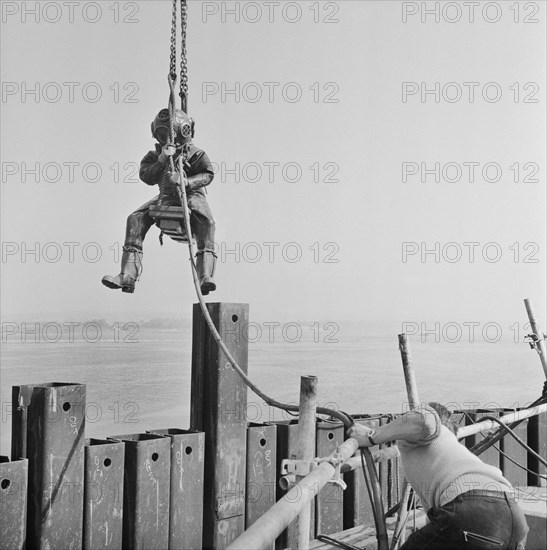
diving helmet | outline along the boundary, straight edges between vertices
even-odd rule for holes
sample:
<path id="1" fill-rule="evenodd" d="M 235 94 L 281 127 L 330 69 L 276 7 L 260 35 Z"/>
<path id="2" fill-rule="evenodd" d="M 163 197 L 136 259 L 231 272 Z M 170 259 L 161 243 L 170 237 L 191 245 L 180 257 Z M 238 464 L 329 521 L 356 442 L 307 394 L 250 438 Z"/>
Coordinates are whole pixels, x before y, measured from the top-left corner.
<path id="1" fill-rule="evenodd" d="M 180 109 L 175 109 L 173 117 L 174 121 L 175 141 L 177 145 L 182 145 L 191 139 L 194 135 L 195 121 Z M 160 143 L 166 143 L 169 141 L 170 125 L 169 109 L 162 109 L 156 116 L 151 125 L 152 136 L 157 139 Z"/>

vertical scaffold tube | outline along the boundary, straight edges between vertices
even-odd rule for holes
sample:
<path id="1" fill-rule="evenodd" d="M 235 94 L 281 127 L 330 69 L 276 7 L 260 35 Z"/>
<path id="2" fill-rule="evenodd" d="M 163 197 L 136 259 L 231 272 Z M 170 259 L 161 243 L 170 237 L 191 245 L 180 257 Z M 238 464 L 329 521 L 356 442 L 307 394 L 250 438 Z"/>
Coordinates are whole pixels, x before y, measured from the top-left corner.
<path id="1" fill-rule="evenodd" d="M 307 461 L 311 461 L 315 458 L 316 428 L 317 386 L 317 378 L 314 376 L 301 376 L 298 428 L 297 460 Z M 310 504 L 304 507 L 295 522 L 296 546 L 299 550 L 306 550 L 309 548 L 311 519 L 311 512 L 312 508 Z M 296 476 L 297 483 L 301 481 L 304 477 Z"/>

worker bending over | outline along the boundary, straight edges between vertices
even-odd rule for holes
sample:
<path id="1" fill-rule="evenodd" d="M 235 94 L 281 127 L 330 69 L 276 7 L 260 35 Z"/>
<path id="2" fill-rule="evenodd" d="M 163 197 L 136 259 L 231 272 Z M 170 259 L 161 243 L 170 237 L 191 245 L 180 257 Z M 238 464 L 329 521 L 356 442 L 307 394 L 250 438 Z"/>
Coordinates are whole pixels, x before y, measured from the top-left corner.
<path id="1" fill-rule="evenodd" d="M 450 550 L 495 548 L 501 550 L 524 550 L 528 529 L 524 514 L 514 499 L 514 490 L 498 468 L 484 463 L 459 442 L 455 434 L 456 428 L 450 422 L 450 411 L 436 403 L 431 403 L 422 410 L 413 410 L 374 430 L 361 424 L 356 424 L 348 429 L 347 434 L 358 441 L 360 447 L 368 447 L 397 440 L 404 475 L 420 499 L 430 521 L 427 525 L 411 535 L 400 550 Z"/>

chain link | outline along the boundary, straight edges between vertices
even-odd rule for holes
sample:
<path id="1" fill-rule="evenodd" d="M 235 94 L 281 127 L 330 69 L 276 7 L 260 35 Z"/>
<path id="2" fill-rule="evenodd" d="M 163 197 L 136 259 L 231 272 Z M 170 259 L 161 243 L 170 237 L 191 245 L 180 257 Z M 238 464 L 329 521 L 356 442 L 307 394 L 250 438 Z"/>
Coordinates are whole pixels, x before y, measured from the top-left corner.
<path id="1" fill-rule="evenodd" d="M 180 71 L 180 90 L 179 94 L 181 101 L 181 109 L 188 114 L 188 80 L 187 41 L 187 0 L 180 0 L 181 6 L 180 20 L 181 22 L 181 48 Z M 171 80 L 176 81 L 177 77 L 176 57 L 177 39 L 177 7 L 179 0 L 172 0 L 172 19 L 171 30 L 170 53 L 170 70 L 169 75 Z"/>
<path id="2" fill-rule="evenodd" d="M 174 80 L 177 78 L 176 69 L 176 38 L 177 16 L 177 0 L 173 0 L 172 7 L 171 37 L 170 38 L 170 69 L 169 73 L 171 78 Z"/>
<path id="3" fill-rule="evenodd" d="M 172 5 L 172 18 L 171 31 L 170 54 L 170 70 L 168 79 L 170 88 L 169 105 L 170 133 L 170 143 L 175 144 L 175 111 L 176 107 L 175 96 L 175 87 L 177 79 L 176 54 L 177 12 L 177 5 L 179 0 L 173 0 Z M 181 49 L 180 72 L 180 87 L 181 109 L 187 114 L 188 80 L 186 39 L 187 21 L 187 0 L 180 0 L 181 6 Z M 187 160 L 188 152 L 188 147 L 186 144 L 181 153 L 185 162 Z M 173 156 L 170 156 L 170 169 L 173 174 L 175 169 Z"/>
<path id="4" fill-rule="evenodd" d="M 187 0 L 181 0 L 181 50 L 180 73 L 180 89 L 181 107 L 184 112 L 188 114 L 188 73 L 187 50 Z"/>

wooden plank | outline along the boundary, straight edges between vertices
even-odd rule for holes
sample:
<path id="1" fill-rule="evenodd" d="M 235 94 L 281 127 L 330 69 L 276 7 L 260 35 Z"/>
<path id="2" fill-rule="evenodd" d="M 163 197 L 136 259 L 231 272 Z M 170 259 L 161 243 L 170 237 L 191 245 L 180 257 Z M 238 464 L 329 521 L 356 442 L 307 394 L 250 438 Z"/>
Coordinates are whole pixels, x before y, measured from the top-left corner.
<path id="1" fill-rule="evenodd" d="M 162 206 L 157 205 L 149 207 L 149 215 L 153 218 L 157 220 L 171 220 L 184 221 L 184 215 L 182 207 L 167 206 L 168 207 Z"/>
<path id="2" fill-rule="evenodd" d="M 362 525 L 330 535 L 333 538 L 352 545 L 362 548 L 366 547 L 367 550 L 377 550 L 376 532 L 374 528 L 366 525 Z M 416 529 L 423 527 L 426 521 L 426 514 L 421 510 L 417 510 L 415 518 L 410 514 L 406 529 L 406 538 Z M 331 550 L 336 547 L 328 543 L 314 540 L 310 544 L 310 550 Z M 397 518 L 388 518 L 386 521 L 389 539 L 391 539 Z"/>

